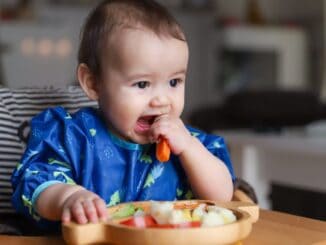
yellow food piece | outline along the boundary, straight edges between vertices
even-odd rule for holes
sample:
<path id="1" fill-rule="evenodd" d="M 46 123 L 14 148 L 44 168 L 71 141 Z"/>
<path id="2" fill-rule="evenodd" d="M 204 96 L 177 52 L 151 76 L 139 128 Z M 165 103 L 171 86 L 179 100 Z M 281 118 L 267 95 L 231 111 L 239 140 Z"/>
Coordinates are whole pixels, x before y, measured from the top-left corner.
<path id="1" fill-rule="evenodd" d="M 201 217 L 197 215 L 192 215 L 192 221 L 201 221 Z"/>
<path id="2" fill-rule="evenodd" d="M 187 221 L 188 222 L 193 221 L 191 214 L 191 210 L 189 209 L 183 209 L 182 212 L 183 212 L 183 216 L 186 222 Z"/>

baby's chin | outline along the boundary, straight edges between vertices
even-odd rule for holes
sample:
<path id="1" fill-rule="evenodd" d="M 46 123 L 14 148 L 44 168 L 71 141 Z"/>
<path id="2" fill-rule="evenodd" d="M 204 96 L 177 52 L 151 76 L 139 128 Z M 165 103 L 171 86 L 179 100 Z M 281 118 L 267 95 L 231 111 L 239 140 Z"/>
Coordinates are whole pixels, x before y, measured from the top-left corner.
<path id="1" fill-rule="evenodd" d="M 149 137 L 142 136 L 138 137 L 140 136 L 136 137 L 133 138 L 135 139 L 130 139 L 135 143 L 144 145 L 142 144 L 149 144 L 151 143 L 149 139 L 147 138 Z"/>
<path id="2" fill-rule="evenodd" d="M 133 132 L 134 133 L 132 133 L 127 136 L 127 140 L 137 144 L 141 144 L 141 145 L 145 144 L 149 144 L 153 142 L 150 142 L 149 137 L 145 134 L 141 134 Z"/>
<path id="3" fill-rule="evenodd" d="M 152 143 L 148 140 L 138 140 L 134 142 L 141 145 L 149 144 Z"/>

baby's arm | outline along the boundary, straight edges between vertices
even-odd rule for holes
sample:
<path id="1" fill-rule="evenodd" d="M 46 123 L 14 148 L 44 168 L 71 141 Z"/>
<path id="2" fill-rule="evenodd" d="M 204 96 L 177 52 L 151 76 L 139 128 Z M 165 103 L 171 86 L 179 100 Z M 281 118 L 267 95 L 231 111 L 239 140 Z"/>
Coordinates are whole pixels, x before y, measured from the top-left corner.
<path id="1" fill-rule="evenodd" d="M 192 188 L 198 198 L 222 201 L 230 201 L 233 193 L 233 187 L 232 178 L 228 169 L 224 163 L 205 148 L 203 144 L 195 137 L 192 137 L 180 118 L 175 118 L 168 115 L 163 115 L 156 120 L 152 126 L 152 132 L 154 140 L 157 140 L 161 136 L 167 139 L 172 152 L 179 156 L 182 165 L 186 173 Z"/>
<path id="2" fill-rule="evenodd" d="M 41 193 L 36 202 L 36 209 L 41 216 L 50 220 L 61 220 L 65 223 L 72 220 L 78 223 L 83 224 L 90 222 L 95 223 L 101 220 L 105 220 L 107 215 L 105 202 L 96 194 L 87 190 L 81 186 L 75 185 L 63 184 L 55 184 L 47 188 Z"/>
<path id="3" fill-rule="evenodd" d="M 190 182 L 192 189 L 198 197 L 202 199 L 206 199 L 222 201 L 230 201 L 232 197 L 233 193 L 233 185 L 231 176 L 229 171 L 224 163 L 219 159 L 207 150 L 199 140 L 195 137 L 191 137 L 186 147 L 179 156 L 180 160 Z"/>

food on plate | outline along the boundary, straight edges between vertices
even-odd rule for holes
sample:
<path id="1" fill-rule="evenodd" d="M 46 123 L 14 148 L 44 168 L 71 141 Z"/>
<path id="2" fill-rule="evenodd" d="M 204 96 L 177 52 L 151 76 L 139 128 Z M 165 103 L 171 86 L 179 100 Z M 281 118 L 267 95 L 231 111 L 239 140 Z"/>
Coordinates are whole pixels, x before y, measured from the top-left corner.
<path id="1" fill-rule="evenodd" d="M 145 211 L 142 207 L 138 207 L 133 204 L 129 204 L 123 205 L 111 214 L 112 219 L 119 224 L 129 226 L 140 228 L 179 228 L 202 227 L 213 227 L 232 223 L 236 221 L 237 219 L 235 215 L 231 210 L 208 203 L 194 203 L 191 205 L 176 205 L 176 203 L 167 201 L 163 202 L 155 201 L 151 201 Z"/>
<path id="2" fill-rule="evenodd" d="M 162 138 L 159 139 L 161 140 L 157 143 L 156 150 L 156 155 L 157 159 L 161 162 L 165 162 L 169 160 L 170 156 L 170 148 L 166 139 Z"/>
<path id="3" fill-rule="evenodd" d="M 135 214 L 136 210 L 135 206 L 132 204 L 128 204 L 124 205 L 112 215 L 112 218 L 122 218 L 130 216 Z"/>

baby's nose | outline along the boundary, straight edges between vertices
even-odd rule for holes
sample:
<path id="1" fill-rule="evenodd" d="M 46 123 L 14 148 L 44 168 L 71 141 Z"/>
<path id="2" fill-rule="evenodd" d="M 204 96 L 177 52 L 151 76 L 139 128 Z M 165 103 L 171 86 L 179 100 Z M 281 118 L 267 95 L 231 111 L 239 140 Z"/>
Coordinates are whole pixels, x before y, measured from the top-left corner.
<path id="1" fill-rule="evenodd" d="M 170 100 L 168 96 L 164 95 L 158 95 L 154 97 L 151 100 L 150 105 L 153 107 L 166 107 L 170 105 Z"/>

